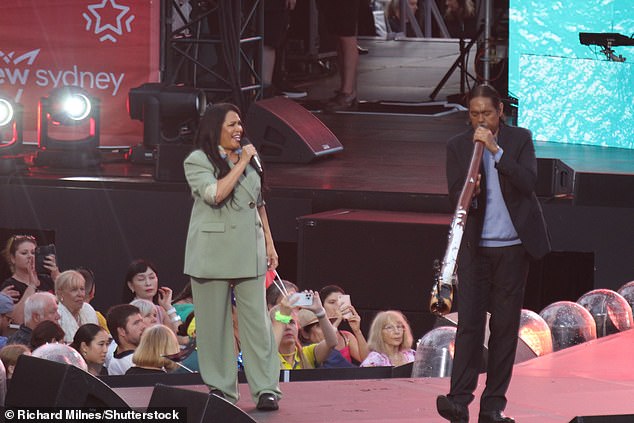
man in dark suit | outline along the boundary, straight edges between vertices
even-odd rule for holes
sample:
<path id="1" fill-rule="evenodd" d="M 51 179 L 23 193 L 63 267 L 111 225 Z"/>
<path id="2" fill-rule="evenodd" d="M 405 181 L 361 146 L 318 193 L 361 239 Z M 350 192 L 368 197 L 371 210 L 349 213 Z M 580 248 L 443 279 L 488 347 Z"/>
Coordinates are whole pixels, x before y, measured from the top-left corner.
<path id="1" fill-rule="evenodd" d="M 450 393 L 437 397 L 437 408 L 440 415 L 450 421 L 469 423 L 468 406 L 473 399 L 481 364 L 487 311 L 491 313 L 486 386 L 480 401 L 479 423 L 499 422 L 514 423 L 513 419 L 502 414 L 507 402 L 505 395 L 510 382 L 516 349 L 521 311 L 530 258 L 541 258 L 550 251 L 550 243 L 542 211 L 534 190 L 537 179 L 537 164 L 530 130 L 505 125 L 503 121 L 503 106 L 499 94 L 489 85 L 480 85 L 470 93 L 469 116 L 472 128 L 449 140 L 447 148 L 447 175 L 450 201 L 456 205 L 466 178 L 475 141 L 485 144 L 482 162 L 458 257 L 458 271 L 459 319 L 451 381 Z"/>

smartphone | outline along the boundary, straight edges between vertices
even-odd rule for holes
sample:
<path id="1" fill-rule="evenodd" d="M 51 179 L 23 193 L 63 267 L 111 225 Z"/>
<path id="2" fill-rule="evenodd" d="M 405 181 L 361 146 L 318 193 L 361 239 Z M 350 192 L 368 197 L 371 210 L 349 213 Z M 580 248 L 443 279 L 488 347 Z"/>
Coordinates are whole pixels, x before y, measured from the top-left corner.
<path id="1" fill-rule="evenodd" d="M 291 295 L 295 296 L 291 305 L 294 307 L 299 306 L 309 306 L 313 304 L 313 293 L 305 291 L 297 293 Z"/>
<path id="2" fill-rule="evenodd" d="M 49 255 L 56 255 L 56 249 L 54 244 L 47 245 L 41 246 L 36 247 L 35 254 L 35 269 L 37 274 L 50 274 L 50 271 L 44 267 L 44 259 Z"/>
<path id="3" fill-rule="evenodd" d="M 339 295 L 338 300 L 338 304 L 340 309 L 351 305 L 351 302 L 350 295 Z M 352 316 L 352 314 L 348 309 L 343 315 L 344 318 L 348 318 Z"/>

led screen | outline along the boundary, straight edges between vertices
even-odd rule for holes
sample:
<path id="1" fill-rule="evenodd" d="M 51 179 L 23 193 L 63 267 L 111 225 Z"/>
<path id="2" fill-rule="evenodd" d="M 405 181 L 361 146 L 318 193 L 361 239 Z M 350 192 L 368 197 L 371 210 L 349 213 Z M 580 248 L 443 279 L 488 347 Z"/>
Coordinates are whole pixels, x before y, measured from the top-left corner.
<path id="1" fill-rule="evenodd" d="M 509 18 L 509 93 L 519 99 L 518 124 L 532 130 L 536 140 L 609 146 L 634 149 L 634 46 L 613 47 L 617 60 L 621 55 L 626 61 L 609 61 L 600 46 L 583 46 L 579 40 L 579 32 L 605 33 L 612 32 L 631 37 L 634 33 L 634 0 L 566 0 L 562 1 L 540 0 L 510 0 Z"/>

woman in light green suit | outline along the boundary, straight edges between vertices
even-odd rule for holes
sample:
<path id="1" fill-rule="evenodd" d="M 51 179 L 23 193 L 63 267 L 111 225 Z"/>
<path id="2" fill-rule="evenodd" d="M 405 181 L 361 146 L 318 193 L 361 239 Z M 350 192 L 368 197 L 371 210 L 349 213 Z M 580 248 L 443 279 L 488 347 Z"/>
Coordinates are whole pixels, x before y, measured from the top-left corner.
<path id="1" fill-rule="evenodd" d="M 277 268 L 278 258 L 273 242 L 261 193 L 261 177 L 249 163 L 256 152 L 252 144 L 240 146 L 243 130 L 239 110 L 236 106 L 227 103 L 214 105 L 207 110 L 200 123 L 195 142 L 197 148 L 185 159 L 184 169 L 194 200 L 189 227 L 185 255 L 185 273 L 190 276 L 196 317 L 196 331 L 200 369 L 203 380 L 215 392 L 235 403 L 239 397 L 237 382 L 236 350 L 233 333 L 231 300 L 233 289 L 237 309 L 240 345 L 252 397 L 259 410 L 276 410 L 281 393 L 279 386 L 279 362 L 265 300 L 265 271 Z"/>

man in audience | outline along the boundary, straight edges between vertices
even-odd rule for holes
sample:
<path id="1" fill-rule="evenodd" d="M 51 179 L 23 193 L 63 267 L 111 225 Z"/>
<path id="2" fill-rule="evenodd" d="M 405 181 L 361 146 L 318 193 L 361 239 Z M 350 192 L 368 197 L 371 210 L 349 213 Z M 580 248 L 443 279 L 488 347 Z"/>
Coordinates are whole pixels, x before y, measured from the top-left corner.
<path id="1" fill-rule="evenodd" d="M 20 325 L 19 329 L 8 339 L 7 344 L 21 344 L 29 346 L 33 329 L 42 321 L 49 320 L 55 323 L 59 322 L 60 316 L 58 312 L 58 307 L 57 298 L 52 294 L 48 292 L 38 292 L 27 298 L 24 308 L 24 324 Z"/>
<path id="2" fill-rule="evenodd" d="M 14 309 L 14 304 L 13 299 L 4 293 L 0 293 L 0 348 L 7 344 L 7 336 L 6 336 L 9 332 L 9 327 L 12 321 L 11 314 Z"/>
<path id="3" fill-rule="evenodd" d="M 141 336 L 146 326 L 138 308 L 129 304 L 121 304 L 112 307 L 108 312 L 106 318 L 108 327 L 111 335 L 117 346 L 112 357 L 109 361 L 108 366 L 108 375 L 123 375 L 129 368 L 133 366 L 132 357 L 134 351 L 139 344 Z"/>

